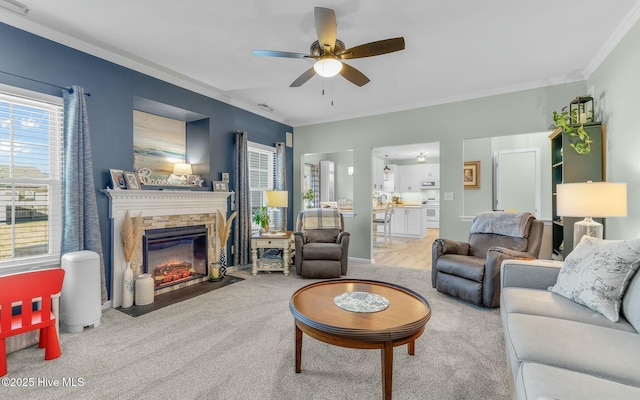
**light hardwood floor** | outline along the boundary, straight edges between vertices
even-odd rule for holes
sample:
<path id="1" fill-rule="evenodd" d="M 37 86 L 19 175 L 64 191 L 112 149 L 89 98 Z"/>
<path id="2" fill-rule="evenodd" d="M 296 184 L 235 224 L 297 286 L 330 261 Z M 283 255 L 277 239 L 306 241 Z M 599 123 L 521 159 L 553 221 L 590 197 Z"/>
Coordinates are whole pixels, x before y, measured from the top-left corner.
<path id="1" fill-rule="evenodd" d="M 435 239 L 439 237 L 439 229 L 428 229 L 425 237 L 420 239 L 416 238 L 392 237 L 392 244 L 385 246 L 380 234 L 373 248 L 373 253 L 374 263 L 378 265 L 395 266 L 409 268 L 431 270 L 431 264 L 432 244 Z"/>

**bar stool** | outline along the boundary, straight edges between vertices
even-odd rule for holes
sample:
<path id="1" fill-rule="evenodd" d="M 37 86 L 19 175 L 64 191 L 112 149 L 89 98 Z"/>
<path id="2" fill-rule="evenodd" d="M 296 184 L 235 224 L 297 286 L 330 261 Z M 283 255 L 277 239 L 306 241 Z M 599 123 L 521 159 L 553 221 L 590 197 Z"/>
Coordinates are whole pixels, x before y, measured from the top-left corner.
<path id="1" fill-rule="evenodd" d="M 387 202 L 387 206 L 385 210 L 384 216 L 381 218 L 375 218 L 375 216 L 373 220 L 374 228 L 374 232 L 378 233 L 377 232 L 377 228 L 379 225 L 383 225 L 384 244 L 386 247 L 388 239 L 388 244 L 391 244 L 391 237 L 390 233 L 391 227 L 391 219 L 393 208 L 393 202 Z M 376 236 L 375 236 L 377 241 L 377 234 Z"/>

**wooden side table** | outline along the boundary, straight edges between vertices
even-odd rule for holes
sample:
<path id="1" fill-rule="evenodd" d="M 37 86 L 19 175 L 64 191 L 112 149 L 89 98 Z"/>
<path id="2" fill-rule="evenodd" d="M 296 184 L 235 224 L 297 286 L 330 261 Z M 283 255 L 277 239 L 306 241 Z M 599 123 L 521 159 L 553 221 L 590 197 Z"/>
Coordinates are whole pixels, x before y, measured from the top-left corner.
<path id="1" fill-rule="evenodd" d="M 252 256 L 252 275 L 256 275 L 260 271 L 270 272 L 277 271 L 281 271 L 285 276 L 289 275 L 290 249 L 293 232 L 291 231 L 284 231 L 277 234 L 260 233 L 260 232 L 253 234 L 251 238 Z M 269 248 L 283 249 L 283 258 L 281 267 L 267 266 L 261 266 L 258 259 L 258 249 L 260 248 L 264 249 Z"/>

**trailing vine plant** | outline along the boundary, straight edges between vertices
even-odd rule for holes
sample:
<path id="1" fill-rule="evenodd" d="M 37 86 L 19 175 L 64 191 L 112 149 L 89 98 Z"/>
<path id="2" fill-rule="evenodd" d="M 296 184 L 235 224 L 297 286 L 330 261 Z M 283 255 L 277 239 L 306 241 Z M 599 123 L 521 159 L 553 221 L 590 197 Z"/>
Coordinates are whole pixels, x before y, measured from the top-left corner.
<path id="1" fill-rule="evenodd" d="M 577 142 L 569 145 L 579 154 L 590 154 L 592 141 L 584 128 L 584 121 L 581 120 L 576 110 L 574 110 L 570 116 L 565 106 L 560 113 L 553 111 L 553 117 L 554 123 L 557 128 L 561 128 L 564 133 L 568 134 L 572 137 L 577 137 Z"/>

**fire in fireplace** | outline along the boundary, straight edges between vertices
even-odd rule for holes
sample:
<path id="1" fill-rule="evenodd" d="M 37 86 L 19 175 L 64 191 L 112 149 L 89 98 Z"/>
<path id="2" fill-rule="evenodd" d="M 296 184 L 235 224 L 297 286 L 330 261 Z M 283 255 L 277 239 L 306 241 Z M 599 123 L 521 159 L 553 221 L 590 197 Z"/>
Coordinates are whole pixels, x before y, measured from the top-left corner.
<path id="1" fill-rule="evenodd" d="M 191 226 L 146 230 L 143 239 L 143 261 L 144 271 L 151 274 L 154 279 L 154 288 L 158 290 L 177 284 L 207 276 L 207 262 L 208 258 L 207 251 L 207 230 L 205 225 Z"/>

